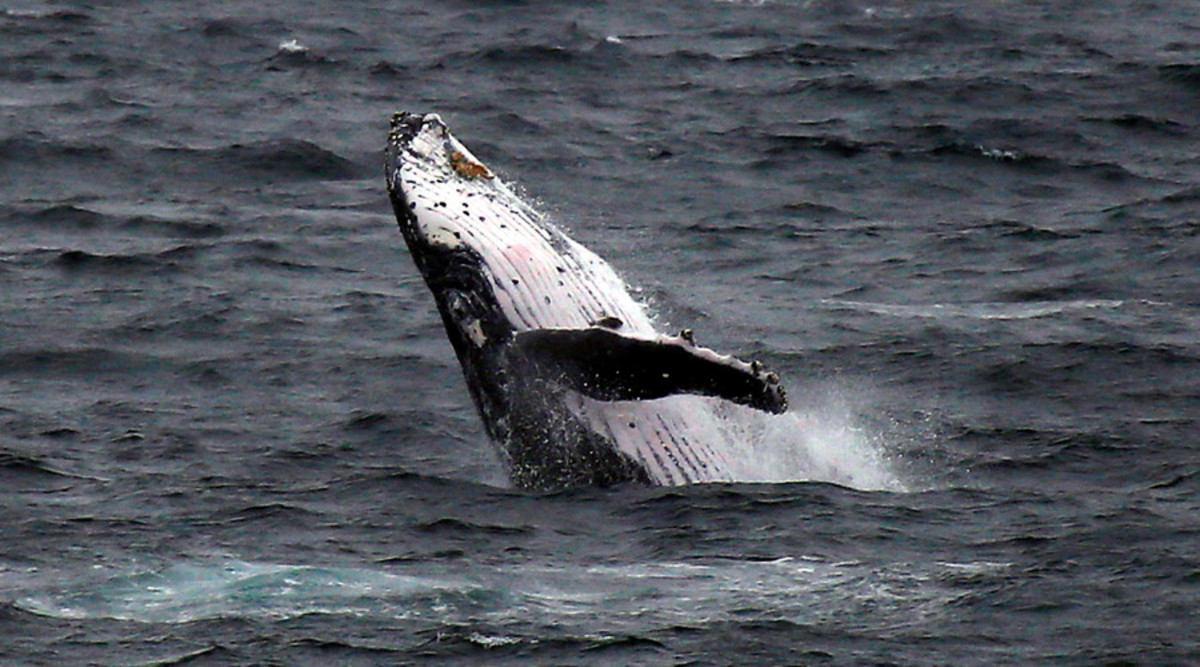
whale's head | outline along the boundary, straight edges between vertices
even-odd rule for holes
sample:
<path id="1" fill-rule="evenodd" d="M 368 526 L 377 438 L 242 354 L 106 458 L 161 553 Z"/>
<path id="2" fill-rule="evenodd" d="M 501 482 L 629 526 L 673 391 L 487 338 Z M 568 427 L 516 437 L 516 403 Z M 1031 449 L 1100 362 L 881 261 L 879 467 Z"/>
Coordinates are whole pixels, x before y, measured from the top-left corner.
<path id="1" fill-rule="evenodd" d="M 478 233 L 491 226 L 482 210 L 471 211 L 472 203 L 480 210 L 483 203 L 506 193 L 491 171 L 452 135 L 438 115 L 401 112 L 393 116 L 385 156 L 385 170 L 389 192 L 397 211 L 406 240 L 428 252 L 444 252 L 478 245 L 473 240 Z"/>
<path id="2" fill-rule="evenodd" d="M 389 193 L 397 219 L 413 259 L 433 293 L 451 340 L 461 356 L 495 344 L 508 342 L 515 327 L 502 302 L 507 300 L 504 281 L 513 279 L 502 274 L 502 263 L 496 255 L 505 251 L 504 233 L 524 216 L 515 214 L 523 205 L 471 152 L 454 137 L 438 115 L 401 112 L 393 116 L 385 154 L 385 172 Z"/>
<path id="3" fill-rule="evenodd" d="M 471 343 L 504 342 L 515 332 L 540 328 L 580 328 L 610 316 L 650 333 L 651 325 L 611 267 L 546 221 L 450 133 L 439 115 L 404 113 L 394 114 L 385 153 L 385 172 L 391 200 L 411 254 L 436 299 L 448 326 L 465 330 Z"/>

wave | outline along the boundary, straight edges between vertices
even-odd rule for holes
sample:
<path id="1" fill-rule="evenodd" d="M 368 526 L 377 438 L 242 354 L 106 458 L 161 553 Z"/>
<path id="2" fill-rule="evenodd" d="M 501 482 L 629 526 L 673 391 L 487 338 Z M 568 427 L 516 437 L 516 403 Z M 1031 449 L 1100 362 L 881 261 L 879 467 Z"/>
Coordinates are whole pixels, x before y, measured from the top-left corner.
<path id="1" fill-rule="evenodd" d="M 118 276 L 128 276 L 142 274 L 155 274 L 174 273 L 184 269 L 186 260 L 193 258 L 203 247 L 192 245 L 181 245 L 163 251 L 139 253 L 119 253 L 105 254 L 76 249 L 49 251 L 55 253 L 54 263 L 63 270 L 75 274 L 108 274 Z"/>
<path id="2" fill-rule="evenodd" d="M 7 223 L 28 225 L 52 231 L 60 231 L 66 229 L 107 232 L 118 231 L 131 233 L 138 237 L 151 236 L 166 238 L 213 238 L 225 235 L 227 231 L 225 225 L 207 220 L 171 219 L 141 214 L 125 215 L 101 212 L 85 206 L 70 204 L 56 204 L 47 207 L 35 208 L 18 207 L 9 209 L 3 218 Z"/>
<path id="3" fill-rule="evenodd" d="M 311 141 L 289 137 L 226 145 L 209 148 L 185 146 L 159 146 L 148 149 L 125 139 L 103 137 L 98 140 L 82 141 L 52 138 L 36 131 L 19 136 L 0 138 L 0 166 L 28 177 L 43 179 L 50 173 L 57 179 L 66 178 L 61 172 L 76 169 L 88 169 L 88 183 L 96 182 L 98 176 L 119 180 L 124 184 L 145 180 L 148 173 L 159 172 L 172 175 L 178 186 L 194 182 L 229 182 L 248 175 L 257 183 L 269 184 L 275 181 L 324 181 L 359 180 L 376 176 L 374 163 L 348 159 Z"/>
<path id="4" fill-rule="evenodd" d="M 72 349 L 22 349 L 0 352 L 0 375 L 17 376 L 29 376 L 41 379 L 55 377 L 90 377 L 96 374 L 122 374 L 157 364 L 155 359 L 145 354 L 132 354 L 104 348 L 87 347 Z"/>
<path id="5" fill-rule="evenodd" d="M 361 165 L 307 140 L 291 138 L 283 138 L 212 148 L 157 148 L 152 152 L 165 157 L 186 172 L 207 171 L 226 173 L 231 169 L 253 173 L 261 177 L 274 177 L 289 180 L 358 180 L 375 174 Z"/>
<path id="6" fill-rule="evenodd" d="M 59 470 L 37 458 L 10 452 L 0 451 L 0 478 L 8 489 L 15 488 L 32 483 L 36 484 L 47 478 L 76 478 L 70 473 Z"/>
<path id="7" fill-rule="evenodd" d="M 1172 63 L 1158 66 L 1158 72 L 1161 77 L 1168 82 L 1181 84 L 1190 87 L 1200 87 L 1200 64 L 1192 63 Z"/>
<path id="8" fill-rule="evenodd" d="M 1103 152 L 1076 131 L 1044 125 L 1037 121 L 1012 121 L 984 118 L 965 130 L 937 124 L 895 125 L 885 131 L 871 130 L 869 136 L 857 136 L 860 131 L 842 127 L 837 120 L 788 125 L 740 126 L 708 134 L 732 151 L 745 153 L 748 142 L 761 157 L 750 163 L 757 168 L 777 168 L 820 155 L 849 160 L 876 158 L 901 161 L 944 162 L 966 160 L 991 163 L 998 168 L 1035 174 L 1073 174 L 1090 181 L 1140 183 L 1158 183 L 1117 161 L 1103 159 Z M 1048 185 L 1042 196 L 1060 196 L 1057 189 Z M 1027 195 L 1038 194 L 1032 190 Z"/>
<path id="9" fill-rule="evenodd" d="M 627 52 L 615 41 L 590 37 L 556 43 L 517 43 L 496 45 L 478 50 L 454 52 L 440 57 L 428 69 L 436 71 L 444 70 L 479 69 L 505 71 L 517 68 L 543 68 L 550 71 L 561 70 L 608 77 L 628 68 L 631 64 L 627 57 Z"/>
<path id="10" fill-rule="evenodd" d="M 382 79 L 406 79 L 409 75 L 409 68 L 403 64 L 391 62 L 386 60 L 381 60 L 369 67 L 367 71 L 372 77 L 376 77 Z"/>
<path id="11" fill-rule="evenodd" d="M 1111 124 L 1119 128 L 1174 137 L 1185 136 L 1191 133 L 1190 128 L 1186 125 L 1168 118 L 1155 117 L 1137 113 L 1125 113 L 1116 115 L 1088 117 L 1084 119 L 1090 122 Z"/>
<path id="12" fill-rule="evenodd" d="M 20 136 L 0 138 L 0 163 L 6 162 L 21 166 L 31 166 L 48 162 L 67 164 L 84 164 L 107 163 L 114 159 L 115 153 L 113 148 L 104 144 L 89 142 L 85 143 L 68 140 L 52 139 L 40 133 L 34 132 Z"/>
<path id="13" fill-rule="evenodd" d="M 115 221 L 113 217 L 83 207 L 70 204 L 58 204 L 47 207 L 31 209 L 10 209 L 5 216 L 5 221 L 10 224 L 24 224 L 36 226 L 44 226 L 58 230 L 65 229 L 77 229 L 84 230 L 111 227 Z"/>
<path id="14" fill-rule="evenodd" d="M 276 52 L 264 61 L 265 68 L 269 71 L 279 71 L 296 68 L 339 66 L 339 62 L 327 56 L 312 50 L 294 39 L 282 41 L 278 46 Z"/>
<path id="15" fill-rule="evenodd" d="M 831 43 L 822 43 L 805 41 L 789 46 L 771 46 L 754 49 L 744 53 L 729 56 L 728 61 L 734 63 L 781 63 L 802 68 L 841 67 L 850 67 L 866 58 L 889 56 L 894 50 L 884 46 L 842 45 Z"/>
<path id="16" fill-rule="evenodd" d="M 74 31 L 79 27 L 93 24 L 97 21 L 91 14 L 76 10 L 5 9 L 0 14 L 5 20 L 0 26 L 0 35 L 28 35 L 51 34 L 66 29 Z"/>
<path id="17" fill-rule="evenodd" d="M 1200 186 L 1186 186 L 1155 197 L 1147 197 L 1105 209 L 1109 219 L 1125 225 L 1135 223 L 1146 232 L 1165 237 L 1172 236 L 1193 237 L 1200 234 L 1200 220 L 1196 214 L 1200 207 Z"/>

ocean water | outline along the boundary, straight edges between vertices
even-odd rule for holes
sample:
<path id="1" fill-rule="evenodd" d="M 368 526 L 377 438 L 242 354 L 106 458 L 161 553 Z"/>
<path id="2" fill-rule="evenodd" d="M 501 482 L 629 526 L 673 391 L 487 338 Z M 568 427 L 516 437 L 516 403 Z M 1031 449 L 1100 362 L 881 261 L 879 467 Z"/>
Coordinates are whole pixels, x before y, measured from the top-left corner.
<path id="1" fill-rule="evenodd" d="M 1200 10 L 1193 2 L 951 1 L 338 3 L 12 2 L 0 6 L 0 661 L 9 664 L 692 664 L 1185 664 L 1200 661 Z M 480 426 L 431 299 L 398 235 L 384 188 L 381 151 L 392 111 L 439 112 L 462 141 L 551 218 L 618 268 L 666 329 L 693 328 L 702 345 L 766 362 L 787 382 L 793 414 L 746 450 L 742 483 L 664 488 L 622 487 L 539 494 L 512 489 Z"/>

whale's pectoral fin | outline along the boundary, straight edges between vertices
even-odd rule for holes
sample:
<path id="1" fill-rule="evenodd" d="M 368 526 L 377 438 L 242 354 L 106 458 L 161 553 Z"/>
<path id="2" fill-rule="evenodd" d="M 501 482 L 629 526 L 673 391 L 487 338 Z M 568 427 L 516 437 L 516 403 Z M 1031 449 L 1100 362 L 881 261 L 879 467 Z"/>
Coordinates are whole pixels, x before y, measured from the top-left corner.
<path id="1" fill-rule="evenodd" d="M 694 345 L 690 336 L 645 339 L 624 335 L 607 328 L 594 327 L 586 329 L 542 329 L 523 332 L 515 336 L 510 350 L 538 369 L 539 373 L 589 397 L 600 400 L 645 400 L 683 393 L 712 396 L 776 414 L 786 412 L 787 404 L 784 389 L 777 375 L 766 371 L 756 362 L 751 364 Z"/>

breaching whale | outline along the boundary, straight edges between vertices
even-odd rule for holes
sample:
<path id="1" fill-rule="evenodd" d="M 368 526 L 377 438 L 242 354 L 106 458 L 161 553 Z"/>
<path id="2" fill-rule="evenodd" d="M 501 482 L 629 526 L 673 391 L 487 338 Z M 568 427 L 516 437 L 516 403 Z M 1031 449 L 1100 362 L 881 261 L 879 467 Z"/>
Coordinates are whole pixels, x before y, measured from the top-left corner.
<path id="1" fill-rule="evenodd" d="M 478 413 L 515 486 L 540 490 L 635 481 L 663 485 L 736 480 L 738 431 L 729 426 L 748 413 L 780 413 L 786 410 L 785 392 L 778 376 L 755 362 L 750 364 L 697 345 L 690 331 L 664 336 L 610 265 L 541 217 L 451 134 L 438 115 L 401 112 L 393 116 L 385 154 L 385 173 L 391 202 L 410 254 L 433 295 Z"/>

